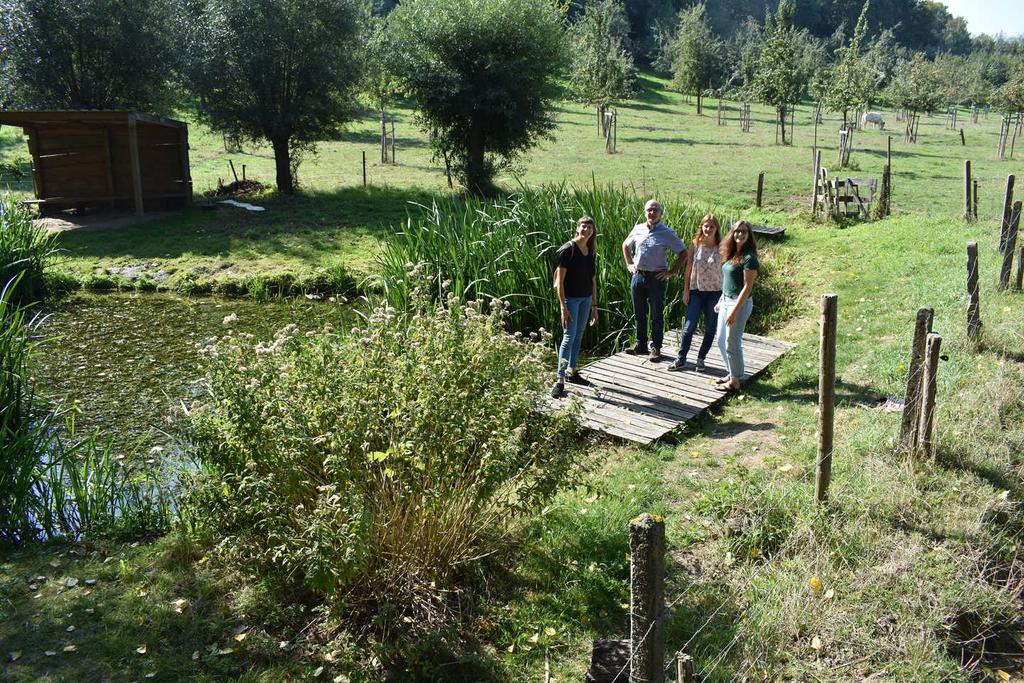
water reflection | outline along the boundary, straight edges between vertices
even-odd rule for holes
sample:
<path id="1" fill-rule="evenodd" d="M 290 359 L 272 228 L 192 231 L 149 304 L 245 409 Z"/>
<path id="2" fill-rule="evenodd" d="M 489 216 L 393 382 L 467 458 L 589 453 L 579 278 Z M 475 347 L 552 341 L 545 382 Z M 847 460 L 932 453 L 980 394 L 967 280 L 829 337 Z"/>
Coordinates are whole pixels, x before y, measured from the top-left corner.
<path id="1" fill-rule="evenodd" d="M 45 336 L 54 338 L 36 354 L 38 389 L 47 396 L 66 400 L 80 411 L 76 421 L 80 431 L 99 428 L 104 436 L 114 437 L 116 450 L 128 449 L 146 432 L 163 428 L 170 404 L 195 397 L 202 374 L 202 364 L 196 346 L 226 333 L 225 317 L 236 316 L 230 327 L 265 338 L 287 323 L 297 323 L 301 329 L 316 329 L 327 323 L 340 324 L 350 315 L 350 307 L 339 302 L 296 299 L 265 302 L 237 299 L 189 298 L 153 293 L 119 294 L 78 294 L 62 300 L 52 307 L 40 331 Z M 159 445 L 168 439 L 157 435 L 148 445 Z"/>

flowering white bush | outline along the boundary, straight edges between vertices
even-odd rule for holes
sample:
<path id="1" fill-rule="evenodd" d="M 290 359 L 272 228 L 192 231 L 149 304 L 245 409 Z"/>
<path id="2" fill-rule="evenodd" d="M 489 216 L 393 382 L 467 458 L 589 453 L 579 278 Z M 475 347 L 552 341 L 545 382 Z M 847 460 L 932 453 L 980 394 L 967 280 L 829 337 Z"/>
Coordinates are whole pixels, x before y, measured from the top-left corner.
<path id="1" fill-rule="evenodd" d="M 210 361 L 208 395 L 187 419 L 187 446 L 203 467 L 184 503 L 186 521 L 215 532 L 224 551 L 259 570 L 275 572 L 322 595 L 368 596 L 398 605 L 434 605 L 454 570 L 492 551 L 511 518 L 546 501 L 574 470 L 570 420 L 538 411 L 549 360 L 545 335 L 509 335 L 503 330 L 504 305 L 495 300 L 484 314 L 476 301 L 463 305 L 451 294 L 433 306 L 420 286 L 408 311 L 378 307 L 360 326 L 343 333 L 329 328 L 311 335 L 298 335 L 294 326 L 285 327 L 268 343 L 235 334 L 206 349 Z"/>

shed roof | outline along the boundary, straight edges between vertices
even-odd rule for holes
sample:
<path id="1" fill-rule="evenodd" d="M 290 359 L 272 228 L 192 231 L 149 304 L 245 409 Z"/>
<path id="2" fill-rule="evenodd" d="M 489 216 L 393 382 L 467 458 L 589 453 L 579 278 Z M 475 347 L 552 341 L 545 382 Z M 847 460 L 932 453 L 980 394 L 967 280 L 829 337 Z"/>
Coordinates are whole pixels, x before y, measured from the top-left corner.
<path id="1" fill-rule="evenodd" d="M 77 123 L 86 125 L 127 124 L 133 119 L 139 123 L 172 127 L 186 127 L 185 123 L 168 118 L 127 110 L 84 110 L 38 111 L 26 110 L 22 111 L 0 111 L 0 125 L 27 127 L 51 124 L 73 124 Z"/>

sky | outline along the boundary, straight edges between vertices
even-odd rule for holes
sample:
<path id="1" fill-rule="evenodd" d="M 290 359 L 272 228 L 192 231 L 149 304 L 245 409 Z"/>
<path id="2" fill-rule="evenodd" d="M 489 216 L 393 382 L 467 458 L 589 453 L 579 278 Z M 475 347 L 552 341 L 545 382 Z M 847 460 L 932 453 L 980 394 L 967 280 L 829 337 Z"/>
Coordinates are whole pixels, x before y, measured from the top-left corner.
<path id="1" fill-rule="evenodd" d="M 1024 34 L 1024 3 L 1020 0 L 941 0 L 948 8 L 953 15 L 962 16 L 967 22 L 969 32 L 973 35 L 985 33 L 993 36 L 1001 32 L 1008 37 Z"/>

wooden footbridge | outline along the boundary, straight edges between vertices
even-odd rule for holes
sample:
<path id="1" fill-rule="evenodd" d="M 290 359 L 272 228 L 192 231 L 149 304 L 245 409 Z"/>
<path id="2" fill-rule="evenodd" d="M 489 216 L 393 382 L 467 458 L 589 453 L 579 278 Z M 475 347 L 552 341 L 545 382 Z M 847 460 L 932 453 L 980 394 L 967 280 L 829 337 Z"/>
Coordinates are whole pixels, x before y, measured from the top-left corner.
<path id="1" fill-rule="evenodd" d="M 590 382 L 589 387 L 566 383 L 566 396 L 551 401 L 559 405 L 566 400 L 580 401 L 580 421 L 586 427 L 634 442 L 646 444 L 662 437 L 722 400 L 728 395 L 716 389 L 714 381 L 727 374 L 717 347 L 713 347 L 708 355 L 704 373 L 693 369 L 701 337 L 696 335 L 687 360 L 691 364 L 683 372 L 671 372 L 667 369 L 678 349 L 678 332 L 666 333 L 661 363 L 652 363 L 644 356 L 632 356 L 622 352 L 603 358 L 580 369 L 581 375 Z M 747 379 L 758 374 L 793 347 L 791 343 L 746 333 L 742 339 Z"/>

